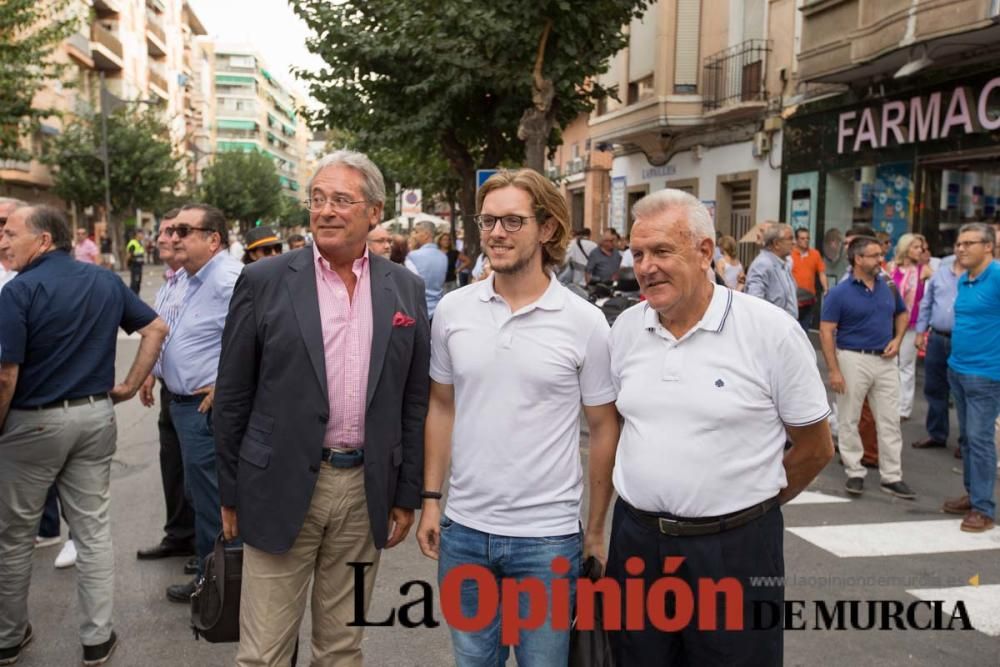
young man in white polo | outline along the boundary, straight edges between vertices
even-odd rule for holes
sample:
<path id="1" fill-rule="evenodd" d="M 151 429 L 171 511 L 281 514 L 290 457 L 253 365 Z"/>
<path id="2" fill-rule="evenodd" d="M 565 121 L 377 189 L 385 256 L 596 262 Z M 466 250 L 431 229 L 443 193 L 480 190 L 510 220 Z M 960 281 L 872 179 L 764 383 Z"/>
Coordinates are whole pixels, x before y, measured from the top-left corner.
<path id="1" fill-rule="evenodd" d="M 579 527 L 583 480 L 579 450 L 579 420 L 581 403 L 590 428 L 590 458 L 612 459 L 619 431 L 609 370 L 608 324 L 600 311 L 559 284 L 551 270 L 563 263 L 570 234 L 568 205 L 550 181 L 532 170 L 502 171 L 490 178 L 478 192 L 476 219 L 493 272 L 489 278 L 446 295 L 438 305 L 432 327 L 431 394 L 425 432 L 424 500 L 417 538 L 424 555 L 439 560 L 439 579 L 459 565 L 477 564 L 486 568 L 498 579 L 538 578 L 552 591 L 552 559 L 563 556 L 572 564 L 567 577 L 573 596 L 582 553 L 604 559 L 604 512 L 598 510 L 590 516 L 582 545 Z M 567 665 L 570 633 L 552 628 L 550 614 L 540 628 L 520 632 L 514 650 L 519 666 Z M 451 631 L 458 666 L 504 664 L 511 648 L 502 643 L 498 615 L 484 630 L 473 632 Z M 606 509 L 611 493 L 610 473 L 596 479 L 591 475 L 591 507 Z M 461 607 L 466 618 L 474 616 L 479 604 L 473 589 L 463 589 Z M 440 495 L 451 460 L 447 508 L 442 516 Z M 594 469 L 610 470 L 609 464 Z"/>

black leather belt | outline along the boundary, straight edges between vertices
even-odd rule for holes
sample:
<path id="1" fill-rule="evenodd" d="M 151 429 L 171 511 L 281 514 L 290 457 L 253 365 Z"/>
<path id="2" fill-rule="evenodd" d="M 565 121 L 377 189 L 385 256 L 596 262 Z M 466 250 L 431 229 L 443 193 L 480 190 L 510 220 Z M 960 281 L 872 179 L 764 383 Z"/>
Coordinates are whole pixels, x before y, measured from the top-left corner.
<path id="1" fill-rule="evenodd" d="M 328 462 L 335 468 L 353 468 L 362 465 L 364 458 L 364 451 L 360 448 L 344 451 L 337 450 L 330 448 L 324 448 L 322 454 L 321 461 Z"/>
<path id="2" fill-rule="evenodd" d="M 32 409 L 41 410 L 57 408 L 66 408 L 80 406 L 87 404 L 92 404 L 109 398 L 107 393 L 97 393 L 82 397 L 53 401 L 43 405 L 35 407 Z"/>
<path id="3" fill-rule="evenodd" d="M 951 332 L 941 331 L 936 329 L 932 329 L 932 333 L 939 336 L 950 339 L 952 336 Z"/>
<path id="4" fill-rule="evenodd" d="M 843 351 L 847 351 L 870 355 L 874 355 L 881 356 L 884 354 L 884 349 L 855 349 L 839 348 Z"/>
<path id="5" fill-rule="evenodd" d="M 626 508 L 632 516 L 642 523 L 658 530 L 665 535 L 678 537 L 687 536 L 697 536 L 715 534 L 737 528 L 763 516 L 779 504 L 776 496 L 749 508 L 732 513 L 716 517 L 684 518 L 665 513 L 651 513 L 640 510 L 625 503 Z"/>
<path id="6" fill-rule="evenodd" d="M 180 404 L 199 403 L 205 399 L 206 395 L 204 394 L 189 395 L 171 394 L 171 402 Z"/>

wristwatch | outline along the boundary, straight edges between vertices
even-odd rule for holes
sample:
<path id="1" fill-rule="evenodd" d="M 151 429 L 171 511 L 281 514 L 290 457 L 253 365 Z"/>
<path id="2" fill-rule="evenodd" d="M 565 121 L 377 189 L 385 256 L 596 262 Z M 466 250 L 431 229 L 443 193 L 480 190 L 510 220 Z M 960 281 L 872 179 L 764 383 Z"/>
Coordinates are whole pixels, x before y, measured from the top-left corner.
<path id="1" fill-rule="evenodd" d="M 440 492 L 430 491 L 422 491 L 419 496 L 423 499 L 434 499 L 439 500 L 442 498 L 442 494 Z"/>

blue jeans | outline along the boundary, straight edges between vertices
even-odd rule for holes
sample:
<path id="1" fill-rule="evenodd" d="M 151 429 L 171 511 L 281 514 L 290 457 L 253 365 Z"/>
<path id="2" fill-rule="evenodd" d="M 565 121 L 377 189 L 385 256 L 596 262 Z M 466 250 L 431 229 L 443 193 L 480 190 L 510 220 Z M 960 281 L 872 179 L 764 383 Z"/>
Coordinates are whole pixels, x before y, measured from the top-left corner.
<path id="1" fill-rule="evenodd" d="M 956 402 L 960 431 L 960 445 L 962 450 L 964 483 L 972 508 L 991 518 L 995 518 L 995 503 L 994 494 L 997 459 L 994 441 L 996 419 L 1000 411 L 1000 382 L 986 377 L 958 373 L 949 368 L 949 380 Z"/>
<path id="2" fill-rule="evenodd" d="M 543 626 L 533 630 L 521 630 L 514 651 L 519 667 L 562 666 L 568 664 L 570 631 L 552 629 L 551 583 L 559 578 L 551 572 L 552 560 L 561 555 L 569 560 L 570 616 L 575 608 L 576 579 L 579 575 L 582 544 L 580 533 L 549 537 L 509 537 L 490 534 L 466 527 L 442 516 L 439 570 L 439 585 L 448 572 L 461 565 L 480 565 L 492 573 L 500 590 L 502 578 L 521 580 L 530 576 L 542 581 L 546 589 L 547 617 Z M 505 665 L 511 648 L 502 644 L 499 607 L 497 613 L 484 629 L 475 632 L 451 631 L 455 659 L 457 667 L 495 667 Z M 474 617 L 478 609 L 479 596 L 477 583 L 466 579 L 461 588 L 461 611 L 466 618 Z M 528 618 L 529 595 L 521 594 L 517 614 L 522 618 Z"/>
<path id="3" fill-rule="evenodd" d="M 950 390 L 947 361 L 950 354 L 951 346 L 951 339 L 932 332 L 928 340 L 924 364 L 924 395 L 928 405 L 926 421 L 926 431 L 933 440 L 943 443 L 947 442 L 950 430 L 949 417 L 949 398 Z"/>
<path id="4" fill-rule="evenodd" d="M 195 547 L 199 562 L 199 577 L 204 559 L 213 549 L 216 537 L 221 531 L 221 505 L 216 468 L 216 452 L 211 423 L 211 411 L 204 413 L 198 412 L 199 402 L 175 402 L 170 403 L 170 414 L 180 442 L 183 461 L 185 485 L 188 489 L 195 515 Z"/>

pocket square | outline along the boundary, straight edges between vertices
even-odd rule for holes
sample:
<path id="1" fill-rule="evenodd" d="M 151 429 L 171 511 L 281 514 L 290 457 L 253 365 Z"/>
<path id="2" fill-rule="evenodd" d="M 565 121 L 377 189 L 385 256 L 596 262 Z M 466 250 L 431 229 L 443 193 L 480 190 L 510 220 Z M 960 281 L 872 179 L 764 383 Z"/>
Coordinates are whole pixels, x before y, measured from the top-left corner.
<path id="1" fill-rule="evenodd" d="M 393 315 L 392 327 L 411 327 L 415 325 L 415 320 L 399 310 Z"/>

